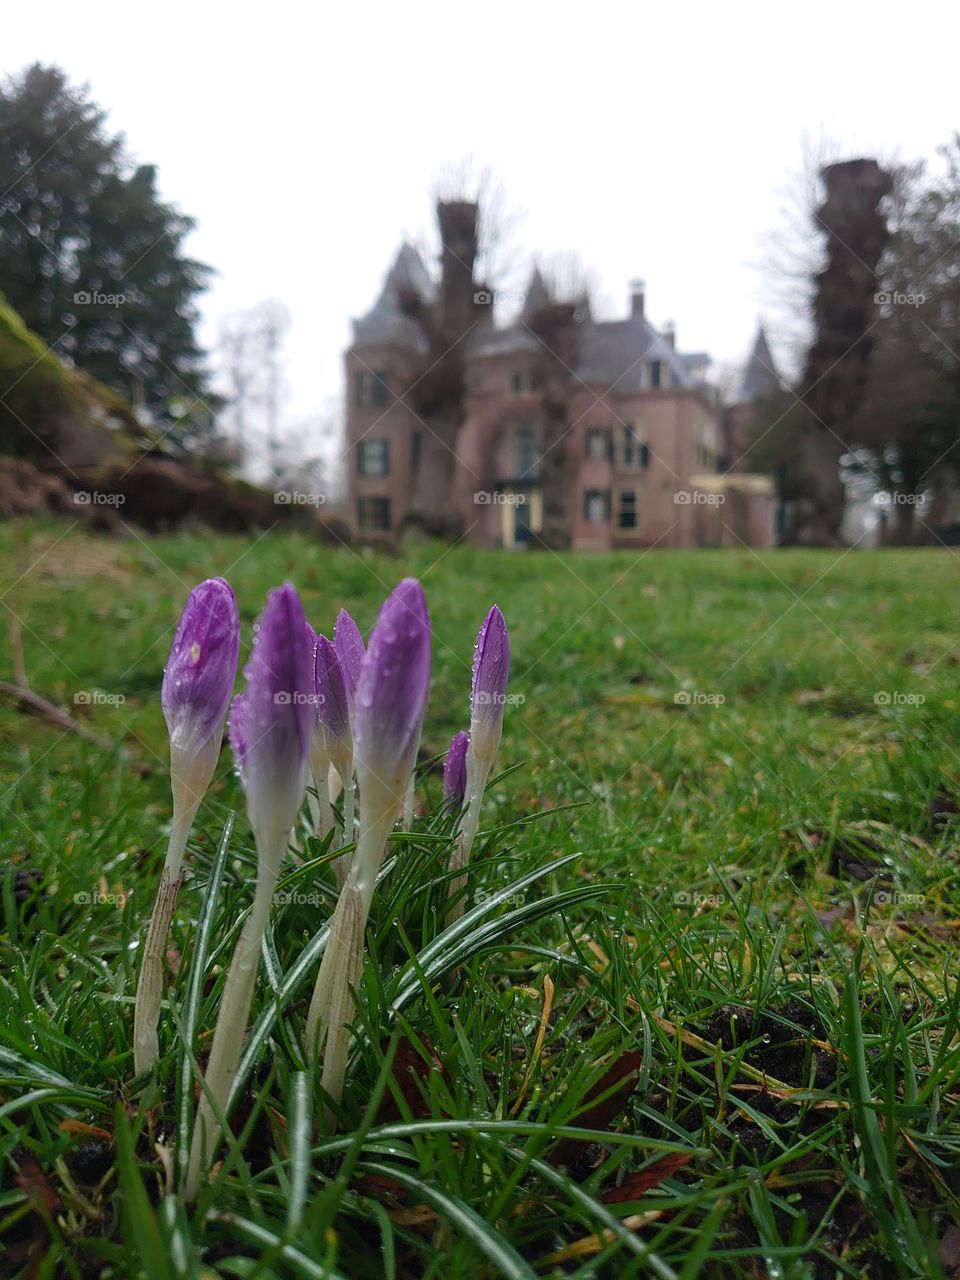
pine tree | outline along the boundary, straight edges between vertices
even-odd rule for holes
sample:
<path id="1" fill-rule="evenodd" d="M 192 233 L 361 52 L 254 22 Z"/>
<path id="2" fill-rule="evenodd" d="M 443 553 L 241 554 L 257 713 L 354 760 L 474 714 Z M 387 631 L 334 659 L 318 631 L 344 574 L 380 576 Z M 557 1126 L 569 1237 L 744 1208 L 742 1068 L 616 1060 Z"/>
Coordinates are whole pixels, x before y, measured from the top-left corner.
<path id="1" fill-rule="evenodd" d="M 207 429 L 210 419 L 202 354 L 195 337 L 197 294 L 205 288 L 211 269 L 184 255 L 183 243 L 195 223 L 158 197 L 154 166 L 131 167 L 121 138 L 107 132 L 102 111 L 82 91 L 71 86 L 60 68 L 34 65 L 0 91 L 0 292 L 54 351 L 146 409 L 171 438 L 181 440 Z"/>

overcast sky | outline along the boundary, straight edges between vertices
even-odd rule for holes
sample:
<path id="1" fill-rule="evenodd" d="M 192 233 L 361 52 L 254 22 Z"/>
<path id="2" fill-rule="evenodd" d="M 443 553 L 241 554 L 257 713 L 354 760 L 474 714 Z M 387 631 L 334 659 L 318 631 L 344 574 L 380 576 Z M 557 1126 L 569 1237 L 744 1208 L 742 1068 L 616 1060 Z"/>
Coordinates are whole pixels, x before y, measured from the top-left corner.
<path id="1" fill-rule="evenodd" d="M 41 6 L 13 5 L 3 17 L 2 69 L 14 73 L 33 60 L 58 63 L 104 107 L 136 159 L 158 165 L 162 193 L 199 221 L 189 249 L 219 273 L 204 303 L 206 342 L 214 342 L 217 317 L 275 295 L 290 309 L 286 417 L 311 415 L 339 392 L 350 318 L 368 308 L 402 235 L 424 240 L 430 225 L 430 190 L 442 165 L 468 154 L 494 170 L 510 206 L 525 216 L 513 238 L 523 255 L 575 250 L 595 275 L 604 314 L 623 314 L 630 277 L 644 276 L 652 322 L 675 319 L 681 348 L 707 350 L 719 362 L 746 354 L 763 300 L 759 271 L 764 236 L 780 223 L 784 188 L 801 163 L 803 139 L 830 135 L 847 154 L 930 156 L 960 123 L 957 117 L 957 20 L 943 3 L 724 4 L 541 3 L 308 5 L 168 1 L 164 6 L 47 1 Z"/>

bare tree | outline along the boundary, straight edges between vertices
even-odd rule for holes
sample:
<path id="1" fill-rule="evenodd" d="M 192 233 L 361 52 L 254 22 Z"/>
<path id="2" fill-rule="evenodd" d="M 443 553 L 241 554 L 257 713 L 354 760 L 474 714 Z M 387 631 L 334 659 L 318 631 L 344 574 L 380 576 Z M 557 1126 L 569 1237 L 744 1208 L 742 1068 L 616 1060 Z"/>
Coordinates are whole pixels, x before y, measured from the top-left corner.
<path id="1" fill-rule="evenodd" d="M 579 316 L 589 314 L 599 288 L 599 274 L 593 269 L 585 266 L 579 253 L 573 249 L 549 254 L 539 260 L 538 265 L 552 303 L 574 306 Z"/>
<path id="2" fill-rule="evenodd" d="M 490 166 L 478 166 L 471 155 L 467 155 L 455 161 L 448 161 L 441 166 L 431 192 L 433 205 L 463 203 L 475 204 L 478 210 L 474 269 L 477 280 L 493 290 L 505 290 L 517 277 L 524 261 L 514 242 L 514 237 L 525 217 L 523 212 L 508 204 L 504 188 Z"/>
<path id="3" fill-rule="evenodd" d="M 290 323 L 289 312 L 283 303 L 276 299 L 270 299 L 260 303 L 258 309 L 261 318 L 265 366 L 265 398 L 268 452 L 271 470 L 275 479 L 278 477 L 281 451 L 279 432 L 280 403 L 282 394 L 282 377 L 281 346 Z"/>
<path id="4" fill-rule="evenodd" d="M 808 230 L 797 226 L 793 239 L 781 238 L 778 278 L 784 306 L 804 317 L 807 338 L 798 381 L 799 398 L 787 394 L 759 407 L 756 460 L 763 456 L 777 470 L 781 497 L 788 503 L 790 518 L 787 541 L 828 545 L 840 541 L 845 499 L 841 460 L 856 447 L 854 425 L 862 405 L 875 338 L 878 267 L 889 237 L 886 201 L 892 186 L 891 174 L 873 158 L 827 163 L 819 172 L 819 202 L 814 203 L 808 167 L 803 176 L 800 199 L 808 208 Z"/>
<path id="5" fill-rule="evenodd" d="M 936 537 L 935 526 L 957 520 L 956 490 L 960 461 L 960 135 L 941 150 L 942 168 L 933 172 L 921 162 L 897 170 L 889 206 L 890 239 L 880 264 L 876 305 L 876 343 L 870 362 L 864 399 L 852 431 L 876 459 L 881 489 L 897 498 L 892 504 L 892 540 L 903 544 Z"/>
<path id="6" fill-rule="evenodd" d="M 226 316 L 221 323 L 218 347 L 221 371 L 226 385 L 227 408 L 233 432 L 245 453 L 262 458 L 274 480 L 278 477 L 283 453 L 280 425 L 280 415 L 283 392 L 282 343 L 291 323 L 286 305 L 276 299 L 266 299 L 251 308 Z"/>
<path id="7" fill-rule="evenodd" d="M 226 385 L 227 410 L 231 420 L 234 435 L 242 446 L 246 441 L 251 415 L 260 394 L 261 361 L 259 321 L 255 310 L 246 310 L 225 316 L 220 323 L 217 349 L 220 365 Z"/>

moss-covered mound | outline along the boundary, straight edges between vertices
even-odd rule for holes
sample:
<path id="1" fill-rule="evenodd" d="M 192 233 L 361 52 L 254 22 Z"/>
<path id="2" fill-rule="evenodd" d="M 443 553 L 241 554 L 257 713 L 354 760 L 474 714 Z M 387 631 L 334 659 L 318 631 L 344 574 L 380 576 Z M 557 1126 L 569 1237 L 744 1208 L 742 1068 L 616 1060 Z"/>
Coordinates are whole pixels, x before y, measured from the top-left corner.
<path id="1" fill-rule="evenodd" d="M 64 364 L 21 320 L 0 294 L 0 518 L 31 514 L 68 512 L 111 529 L 126 521 L 152 529 L 168 528 L 187 520 L 238 533 L 282 521 L 308 525 L 335 541 L 346 540 L 349 532 L 338 523 L 320 520 L 314 509 L 274 504 L 273 495 L 229 474 L 208 462 L 170 456 L 161 435 L 142 425 L 121 397 L 83 373 Z"/>

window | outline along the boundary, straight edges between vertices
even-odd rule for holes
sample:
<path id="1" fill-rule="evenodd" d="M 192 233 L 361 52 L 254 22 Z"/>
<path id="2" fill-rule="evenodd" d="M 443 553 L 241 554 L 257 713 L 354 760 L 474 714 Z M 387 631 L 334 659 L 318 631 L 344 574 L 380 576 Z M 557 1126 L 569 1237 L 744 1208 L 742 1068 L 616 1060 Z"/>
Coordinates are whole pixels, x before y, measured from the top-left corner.
<path id="1" fill-rule="evenodd" d="M 623 429 L 623 466 L 626 468 L 631 468 L 635 466 L 636 450 L 639 444 L 635 428 L 629 425 L 625 425 Z"/>
<path id="2" fill-rule="evenodd" d="M 516 454 L 516 474 L 519 479 L 535 479 L 539 474 L 539 458 L 537 452 L 535 432 L 531 426 L 523 424 L 517 427 L 515 440 Z"/>
<path id="3" fill-rule="evenodd" d="M 657 360 L 649 362 L 649 373 L 650 387 L 657 390 L 661 385 L 661 362 Z"/>
<path id="4" fill-rule="evenodd" d="M 587 429 L 586 446 L 586 456 L 593 459 L 604 460 L 609 460 L 611 456 L 611 434 L 608 429 L 600 428 Z"/>
<path id="5" fill-rule="evenodd" d="M 366 476 L 386 476 L 389 472 L 389 445 L 386 439 L 365 440 L 358 444 L 358 474 Z"/>
<path id="6" fill-rule="evenodd" d="M 511 375 L 511 385 L 513 393 L 518 395 L 535 392 L 541 386 L 541 379 L 538 371 L 534 369 L 514 369 Z"/>
<path id="7" fill-rule="evenodd" d="M 633 426 L 627 425 L 623 429 L 623 468 L 628 469 L 648 469 L 650 460 L 650 448 L 640 440 L 636 430 Z"/>
<path id="8" fill-rule="evenodd" d="M 608 521 L 610 517 L 610 490 L 584 490 L 584 517 L 588 522 L 595 523 Z"/>
<path id="9" fill-rule="evenodd" d="M 361 407 L 385 407 L 389 401 L 389 386 L 387 372 L 381 371 L 357 370 L 355 374 L 355 403 Z"/>
<path id="10" fill-rule="evenodd" d="M 620 529 L 635 529 L 637 524 L 636 495 L 634 490 L 624 490 L 619 495 L 617 524 Z"/>
<path id="11" fill-rule="evenodd" d="M 361 530 L 382 531 L 389 531 L 391 524 L 390 499 L 385 497 L 360 497 L 358 501 L 358 525 Z"/>

